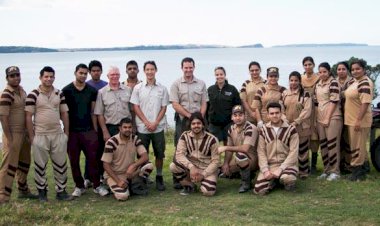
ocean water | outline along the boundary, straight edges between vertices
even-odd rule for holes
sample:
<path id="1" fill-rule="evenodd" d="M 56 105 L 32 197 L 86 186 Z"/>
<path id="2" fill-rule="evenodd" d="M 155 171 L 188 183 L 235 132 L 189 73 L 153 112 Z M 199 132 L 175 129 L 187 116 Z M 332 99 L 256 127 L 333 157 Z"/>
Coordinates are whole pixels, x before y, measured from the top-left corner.
<path id="1" fill-rule="evenodd" d="M 380 46 L 369 46 L 367 47 L 333 47 L 303 48 L 235 48 L 211 49 L 169 50 L 120 51 L 78 52 L 31 53 L 0 54 L 0 74 L 1 88 L 5 86 L 6 82 L 5 77 L 5 68 L 12 65 L 19 66 L 22 74 L 22 85 L 27 93 L 39 85 L 39 71 L 45 66 L 51 66 L 55 69 L 56 73 L 55 87 L 60 89 L 74 80 L 74 70 L 76 65 L 80 63 L 88 64 L 92 60 L 96 59 L 102 62 L 103 66 L 103 72 L 102 79 L 107 80 L 106 74 L 109 66 L 116 66 L 120 68 L 122 81 L 126 80 L 125 66 L 126 62 L 133 59 L 139 63 L 140 70 L 139 79 L 144 80 L 145 76 L 142 69 L 143 63 L 149 60 L 153 60 L 157 63 L 158 71 L 156 76 L 158 81 L 169 89 L 174 80 L 182 76 L 180 61 L 185 57 L 192 57 L 195 61 L 195 76 L 205 81 L 207 86 L 209 86 L 215 83 L 214 73 L 214 68 L 218 66 L 223 66 L 226 70 L 229 83 L 239 89 L 244 81 L 249 79 L 248 67 L 249 61 L 257 61 L 261 64 L 262 70 L 262 77 L 266 76 L 265 72 L 267 67 L 274 66 L 279 67 L 280 73 L 280 84 L 287 87 L 289 73 L 295 70 L 303 73 L 302 62 L 303 57 L 310 56 L 314 58 L 316 65 L 324 61 L 328 62 L 332 65 L 340 61 L 349 59 L 352 56 L 365 59 L 371 65 L 380 64 Z M 166 113 L 168 124 L 174 126 L 174 111 L 170 105 Z M 377 87 L 380 86 L 378 82 Z"/>

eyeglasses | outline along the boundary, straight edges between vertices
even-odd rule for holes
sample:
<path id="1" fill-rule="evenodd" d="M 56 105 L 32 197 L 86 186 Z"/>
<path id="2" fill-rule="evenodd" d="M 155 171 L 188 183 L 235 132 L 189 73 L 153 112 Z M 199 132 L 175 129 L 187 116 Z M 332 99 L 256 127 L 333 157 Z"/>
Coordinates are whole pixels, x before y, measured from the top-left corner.
<path id="1" fill-rule="evenodd" d="M 8 75 L 8 77 L 13 78 L 20 77 L 20 73 L 16 73 Z"/>

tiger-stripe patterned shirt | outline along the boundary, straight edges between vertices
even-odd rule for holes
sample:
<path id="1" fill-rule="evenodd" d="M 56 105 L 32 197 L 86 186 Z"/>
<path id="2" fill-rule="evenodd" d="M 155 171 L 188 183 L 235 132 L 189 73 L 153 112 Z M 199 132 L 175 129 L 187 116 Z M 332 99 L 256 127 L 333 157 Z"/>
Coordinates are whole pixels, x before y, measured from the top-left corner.
<path id="1" fill-rule="evenodd" d="M 258 109 L 261 114 L 261 118 L 264 123 L 269 122 L 269 119 L 267 115 L 267 111 L 266 107 L 268 103 L 273 102 L 280 102 L 283 93 L 286 89 L 286 88 L 279 85 L 272 87 L 268 85 L 265 85 L 259 89 L 256 94 L 254 100 L 252 104 L 252 108 L 257 109 Z"/>
<path id="2" fill-rule="evenodd" d="M 24 112 L 25 105 L 26 93 L 20 85 L 17 91 L 11 86 L 7 85 L 5 89 L 1 92 L 0 97 L 0 116 L 8 116 L 10 131 L 13 132 L 25 132 L 25 110 Z"/>
<path id="3" fill-rule="evenodd" d="M 259 137 L 258 150 L 257 148 L 259 163 L 260 170 L 263 174 L 267 171 L 273 166 L 279 167 L 283 170 L 289 167 L 297 167 L 298 157 L 299 140 L 299 136 L 295 127 L 285 122 L 282 123 L 277 133 L 270 122 L 265 124 L 259 133 Z"/>
<path id="4" fill-rule="evenodd" d="M 258 131 L 257 127 L 253 124 L 247 121 L 246 121 L 244 125 L 240 128 L 235 124 L 231 125 L 231 126 L 228 131 L 227 144 L 227 146 L 238 146 L 246 144 L 250 145 L 249 151 L 248 149 L 248 154 L 250 157 L 252 159 L 257 156 L 257 151 Z"/>
<path id="5" fill-rule="evenodd" d="M 181 136 L 178 142 L 174 161 L 184 166 L 188 169 L 192 168 L 194 166 L 202 170 L 203 170 L 203 176 L 206 177 L 211 175 L 215 173 L 220 165 L 220 155 L 217 150 L 218 148 L 218 140 L 215 136 L 208 132 L 204 132 L 203 135 L 198 138 L 196 138 L 192 131 L 185 131 Z"/>
<path id="6" fill-rule="evenodd" d="M 241 100 L 246 101 L 251 108 L 254 100 L 256 93 L 259 89 L 265 85 L 266 80 L 260 77 L 260 80 L 256 81 L 251 80 L 247 80 L 243 83 L 241 88 L 240 91 L 240 96 Z M 246 114 L 247 116 L 247 120 L 253 122 L 251 121 L 256 121 L 248 114 Z"/>
<path id="7" fill-rule="evenodd" d="M 340 102 L 340 88 L 339 84 L 337 80 L 331 76 L 325 81 L 320 80 L 317 84 L 315 90 L 315 94 L 314 98 L 316 105 L 316 110 L 317 122 L 324 123 L 328 123 L 325 121 L 329 119 L 327 117 L 329 106 L 329 104 L 332 103 L 336 104 L 335 110 L 334 111 L 331 116 L 330 120 L 335 119 L 342 119 L 342 114 L 341 110 L 339 106 Z"/>

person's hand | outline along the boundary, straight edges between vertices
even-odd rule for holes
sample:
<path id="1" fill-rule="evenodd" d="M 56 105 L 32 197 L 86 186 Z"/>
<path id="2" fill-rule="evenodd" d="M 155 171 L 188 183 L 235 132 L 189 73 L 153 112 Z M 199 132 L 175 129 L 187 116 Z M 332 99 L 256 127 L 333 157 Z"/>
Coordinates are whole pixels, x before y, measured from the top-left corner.
<path id="1" fill-rule="evenodd" d="M 225 146 L 219 146 L 217 152 L 218 150 L 218 154 L 222 154 L 223 152 L 227 151 L 227 147 Z"/>
<path id="2" fill-rule="evenodd" d="M 264 124 L 262 120 L 260 120 L 259 122 L 258 120 L 257 126 L 258 128 L 262 128 Z"/>
<path id="3" fill-rule="evenodd" d="M 223 174 L 227 176 L 230 176 L 231 175 L 230 168 L 228 163 L 225 163 L 223 164 L 221 169 Z"/>
<path id="4" fill-rule="evenodd" d="M 279 178 L 282 173 L 282 169 L 280 168 L 279 168 L 272 173 L 272 174 L 274 178 Z"/>
<path id="5" fill-rule="evenodd" d="M 361 120 L 356 120 L 354 127 L 354 131 L 356 132 L 360 132 L 361 128 Z"/>
<path id="6" fill-rule="evenodd" d="M 295 122 L 290 123 L 292 126 L 297 127 L 299 125 Z"/>
<path id="7" fill-rule="evenodd" d="M 190 178 L 192 182 L 197 182 L 201 181 L 199 180 L 200 174 L 203 178 L 203 175 L 202 175 L 200 170 L 196 167 L 194 166 L 190 168 Z"/>
<path id="8" fill-rule="evenodd" d="M 267 180 L 271 180 L 273 177 L 273 175 L 269 170 L 264 173 L 264 178 Z"/>
<path id="9" fill-rule="evenodd" d="M 201 182 L 204 178 L 203 174 L 199 173 L 197 173 L 193 181 L 193 182 L 197 183 L 195 182 Z"/>
<path id="10" fill-rule="evenodd" d="M 110 137 L 111 137 L 109 131 L 108 133 L 108 129 L 107 131 L 103 131 L 103 139 L 106 143 L 107 141 Z"/>
<path id="11" fill-rule="evenodd" d="M 137 169 L 137 165 L 134 163 L 132 163 L 128 168 L 126 174 L 126 175 L 128 179 L 132 179 L 133 178 L 133 174 L 135 173 Z"/>
<path id="12" fill-rule="evenodd" d="M 120 180 L 117 182 L 117 186 L 124 189 L 127 187 L 127 183 L 124 181 Z"/>

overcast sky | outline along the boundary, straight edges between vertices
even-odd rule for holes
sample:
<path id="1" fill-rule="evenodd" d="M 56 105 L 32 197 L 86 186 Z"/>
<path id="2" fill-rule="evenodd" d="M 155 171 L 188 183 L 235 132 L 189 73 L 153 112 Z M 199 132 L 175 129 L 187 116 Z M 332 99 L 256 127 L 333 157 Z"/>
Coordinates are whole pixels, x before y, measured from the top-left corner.
<path id="1" fill-rule="evenodd" d="M 20 45 L 61 48 L 107 47 L 144 45 L 197 44 L 216 44 L 234 46 L 262 43 L 266 48 L 275 45 L 301 43 L 366 43 L 370 45 L 380 45 L 380 34 L 378 12 L 380 8 L 380 1 L 374 0 L 264 0 L 257 1 L 253 0 L 0 0 L 0 45 Z"/>

